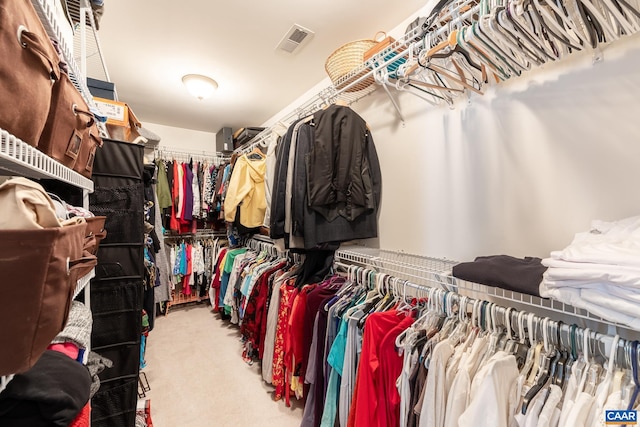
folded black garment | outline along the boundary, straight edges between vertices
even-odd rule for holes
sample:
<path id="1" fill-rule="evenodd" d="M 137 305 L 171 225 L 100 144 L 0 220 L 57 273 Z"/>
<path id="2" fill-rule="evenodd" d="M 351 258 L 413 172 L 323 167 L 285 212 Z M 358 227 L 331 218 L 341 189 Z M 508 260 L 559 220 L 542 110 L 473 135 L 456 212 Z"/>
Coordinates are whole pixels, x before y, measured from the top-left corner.
<path id="1" fill-rule="evenodd" d="M 61 353 L 55 351 L 47 350 L 29 371 L 16 375 L 0 395 L 0 426 L 7 427 L 50 427 L 54 426 L 67 427 L 76 417 L 89 400 L 91 379 L 87 368 L 80 363 Z"/>
<path id="2" fill-rule="evenodd" d="M 546 271 L 546 267 L 542 265 L 540 258 L 532 257 L 525 257 L 524 259 L 516 258 L 507 255 L 479 256 L 472 262 L 461 263 L 454 266 L 452 272 L 453 276 L 460 279 L 485 285 L 536 296 L 539 296 L 539 286 L 542 280 L 543 273 Z"/>

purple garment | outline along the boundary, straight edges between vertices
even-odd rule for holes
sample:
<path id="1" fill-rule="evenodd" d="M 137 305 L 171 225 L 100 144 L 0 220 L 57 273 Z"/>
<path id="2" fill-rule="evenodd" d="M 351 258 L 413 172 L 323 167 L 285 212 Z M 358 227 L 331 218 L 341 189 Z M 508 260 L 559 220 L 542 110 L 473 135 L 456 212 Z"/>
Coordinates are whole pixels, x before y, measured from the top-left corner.
<path id="1" fill-rule="evenodd" d="M 193 190 L 192 185 L 194 176 L 192 171 L 190 165 L 185 163 L 182 166 L 184 170 L 185 178 L 184 201 L 184 212 L 183 219 L 189 221 L 193 220 Z"/>
<path id="2" fill-rule="evenodd" d="M 312 357 L 315 361 L 315 367 L 316 371 L 314 384 L 304 384 L 306 400 L 305 413 L 308 417 L 303 421 L 303 425 L 311 425 L 316 426 L 320 424 L 324 402 L 325 389 L 324 367 L 325 363 L 324 358 L 327 327 L 327 312 L 323 309 L 325 304 L 333 299 L 341 284 L 344 283 L 344 279 L 340 277 L 334 277 L 323 282 L 310 293 L 307 298 L 307 309 L 305 313 L 304 325 L 305 329 L 305 340 L 303 349 L 308 356 L 303 362 L 302 374 L 306 374 L 307 367 Z M 318 314 L 317 347 L 317 353 L 313 354 L 310 353 L 313 336 L 313 328 L 316 318 Z"/>

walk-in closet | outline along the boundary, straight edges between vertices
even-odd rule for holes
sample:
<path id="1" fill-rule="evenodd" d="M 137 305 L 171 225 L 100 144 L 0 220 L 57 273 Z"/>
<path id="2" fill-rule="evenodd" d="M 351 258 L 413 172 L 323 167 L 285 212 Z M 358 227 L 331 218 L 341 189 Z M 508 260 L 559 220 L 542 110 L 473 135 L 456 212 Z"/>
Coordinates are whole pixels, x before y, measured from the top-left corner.
<path id="1" fill-rule="evenodd" d="M 637 195 L 640 152 L 640 0 L 439 0 L 324 2 L 121 2 L 113 0 L 0 0 L 0 427 L 265 427 L 594 427 L 637 424 L 640 399 L 640 202 Z"/>

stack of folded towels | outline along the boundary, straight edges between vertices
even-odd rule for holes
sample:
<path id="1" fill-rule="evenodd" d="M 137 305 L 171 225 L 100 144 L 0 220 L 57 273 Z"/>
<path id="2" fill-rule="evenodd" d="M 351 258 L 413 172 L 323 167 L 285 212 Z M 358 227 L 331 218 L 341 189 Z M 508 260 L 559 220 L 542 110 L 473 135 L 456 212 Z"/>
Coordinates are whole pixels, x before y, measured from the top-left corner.
<path id="1" fill-rule="evenodd" d="M 541 261 L 547 268 L 540 286 L 540 296 L 549 297 L 588 311 L 604 319 L 626 325 L 636 330 L 640 330 L 640 215 L 614 222 L 607 222 L 598 220 L 592 221 L 591 231 L 578 233 L 571 244 L 563 250 L 551 252 L 550 257 Z"/>

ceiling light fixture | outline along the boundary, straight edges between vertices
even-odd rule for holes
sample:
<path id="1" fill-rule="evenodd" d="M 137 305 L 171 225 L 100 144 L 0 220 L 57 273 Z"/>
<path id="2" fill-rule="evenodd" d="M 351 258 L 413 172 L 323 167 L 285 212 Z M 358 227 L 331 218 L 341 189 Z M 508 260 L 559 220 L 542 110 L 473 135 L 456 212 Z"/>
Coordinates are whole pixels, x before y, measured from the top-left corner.
<path id="1" fill-rule="evenodd" d="M 190 94 L 199 99 L 202 100 L 211 96 L 218 87 L 218 83 L 214 80 L 206 76 L 197 74 L 189 74 L 182 77 L 182 82 L 186 87 Z"/>

